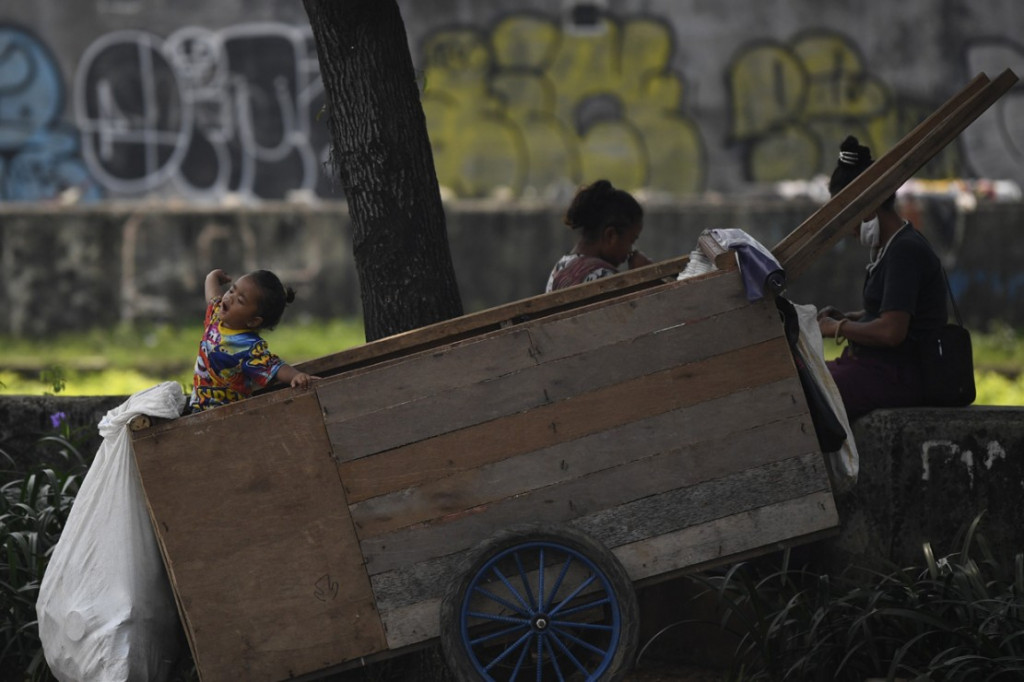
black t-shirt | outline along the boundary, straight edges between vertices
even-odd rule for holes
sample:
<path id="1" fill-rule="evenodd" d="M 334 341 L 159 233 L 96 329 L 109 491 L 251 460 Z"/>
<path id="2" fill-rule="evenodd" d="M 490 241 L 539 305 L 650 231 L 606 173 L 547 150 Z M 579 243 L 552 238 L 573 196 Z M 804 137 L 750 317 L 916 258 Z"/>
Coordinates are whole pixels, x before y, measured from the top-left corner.
<path id="1" fill-rule="evenodd" d="M 925 333 L 940 328 L 947 320 L 947 293 L 940 260 L 924 237 L 909 223 L 892 237 L 879 262 L 867 275 L 863 291 L 864 315 L 862 322 L 880 317 L 883 312 L 892 310 L 908 312 L 911 316 L 907 339 L 900 346 L 891 350 L 901 353 L 916 351 L 917 343 Z"/>

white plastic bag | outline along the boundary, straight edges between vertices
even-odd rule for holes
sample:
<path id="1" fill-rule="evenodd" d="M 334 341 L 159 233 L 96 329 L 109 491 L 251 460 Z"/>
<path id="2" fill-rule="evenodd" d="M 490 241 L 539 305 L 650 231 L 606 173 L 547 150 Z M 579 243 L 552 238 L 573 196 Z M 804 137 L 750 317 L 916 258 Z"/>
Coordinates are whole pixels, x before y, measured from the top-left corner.
<path id="1" fill-rule="evenodd" d="M 847 438 L 838 451 L 826 454 L 830 459 L 832 471 L 834 475 L 833 486 L 839 491 L 847 490 L 855 484 L 859 473 L 859 456 L 852 431 L 841 395 L 828 369 L 824 359 L 823 341 L 817 321 L 817 308 L 810 304 L 794 304 L 799 320 L 800 332 L 798 347 L 816 381 L 821 387 L 833 411 L 846 432 Z"/>
<path id="2" fill-rule="evenodd" d="M 42 580 L 36 607 L 40 639 L 51 671 L 62 682 L 158 682 L 167 679 L 180 653 L 178 613 L 150 520 L 134 458 L 128 424 L 138 414 L 173 419 L 180 415 L 186 398 L 177 382 L 166 382 L 135 394 L 105 415 L 98 425 L 103 441 L 85 477 Z"/>

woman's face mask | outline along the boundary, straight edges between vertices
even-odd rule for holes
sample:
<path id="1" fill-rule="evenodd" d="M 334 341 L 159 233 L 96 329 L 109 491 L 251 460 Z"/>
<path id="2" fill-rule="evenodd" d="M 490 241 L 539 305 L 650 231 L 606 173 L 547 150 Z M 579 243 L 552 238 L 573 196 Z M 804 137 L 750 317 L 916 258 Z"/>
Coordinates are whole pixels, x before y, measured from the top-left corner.
<path id="1" fill-rule="evenodd" d="M 878 248 L 880 237 L 880 230 L 879 219 L 876 214 L 872 219 L 862 222 L 859 231 L 859 240 L 862 245 L 869 248 Z"/>

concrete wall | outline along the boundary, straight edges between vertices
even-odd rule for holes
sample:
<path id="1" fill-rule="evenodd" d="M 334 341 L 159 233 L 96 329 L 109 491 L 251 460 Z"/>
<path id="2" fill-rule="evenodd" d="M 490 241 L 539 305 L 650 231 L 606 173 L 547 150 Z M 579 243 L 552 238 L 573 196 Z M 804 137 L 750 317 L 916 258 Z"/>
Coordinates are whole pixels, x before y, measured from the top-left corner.
<path id="1" fill-rule="evenodd" d="M 420 85 L 439 179 L 451 196 L 565 200 L 579 183 L 604 176 L 627 188 L 678 197 L 711 192 L 732 194 L 781 179 L 808 178 L 832 168 L 840 139 L 850 131 L 882 151 L 981 70 L 995 75 L 1008 67 L 1024 75 L 1024 4 L 1011 0 L 866 0 L 822 3 L 816 0 L 496 0 L 399 0 Z M 321 168 L 329 144 L 325 123 L 317 118 L 324 99 L 307 17 L 296 0 L 35 0 L 4 3 L 0 15 L 0 199 L 10 201 L 94 201 L 103 198 L 184 198 L 194 202 L 276 200 L 298 191 L 330 198 L 340 195 Z M 1008 179 L 1024 185 L 1024 86 L 1017 86 L 925 170 L 922 176 Z"/>
<path id="2" fill-rule="evenodd" d="M 273 269 L 298 292 L 297 302 L 287 310 L 284 324 L 305 314 L 323 318 L 357 316 L 362 308 L 351 248 L 349 216 L 343 202 L 309 206 L 279 203 L 229 209 L 209 207 L 147 207 L 102 204 L 95 207 L 45 207 L 16 204 L 0 205 L 0 333 L 39 339 L 53 333 L 131 322 L 200 323 L 203 306 L 202 281 L 208 271 L 218 266 L 235 275 L 258 268 Z M 459 284 L 467 313 L 542 293 L 552 263 L 571 246 L 573 234 L 560 222 L 565 207 L 549 203 L 456 201 L 445 206 L 450 244 Z M 1024 294 L 1024 241 L 1018 236 L 1024 220 L 1024 203 L 982 203 L 972 212 L 958 211 L 950 198 L 905 204 L 905 209 L 945 258 L 950 280 L 967 323 L 978 330 L 997 320 L 1024 327 L 1024 309 L 1019 302 Z M 690 253 L 702 229 L 721 227 L 741 228 L 771 247 L 814 212 L 815 202 L 772 199 L 725 201 L 703 200 L 647 203 L 640 247 L 656 260 Z M 867 253 L 851 241 L 843 241 L 789 287 L 793 301 L 858 309 Z"/>

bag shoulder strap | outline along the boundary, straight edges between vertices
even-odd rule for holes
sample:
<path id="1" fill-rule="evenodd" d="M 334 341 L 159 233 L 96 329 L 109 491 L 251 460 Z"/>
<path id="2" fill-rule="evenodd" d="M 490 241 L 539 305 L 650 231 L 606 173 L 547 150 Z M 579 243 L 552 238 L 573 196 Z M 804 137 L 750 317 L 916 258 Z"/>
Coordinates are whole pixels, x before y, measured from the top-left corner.
<path id="1" fill-rule="evenodd" d="M 940 268 L 942 275 L 952 306 L 957 325 L 963 327 L 962 319 L 954 296 L 944 268 L 940 262 Z"/>
<path id="2" fill-rule="evenodd" d="M 942 275 L 945 286 L 951 302 L 957 325 L 963 327 L 962 319 L 944 267 L 939 258 L 940 271 Z M 930 242 L 921 231 L 916 229 L 908 220 L 907 225 L 916 231 L 914 232 L 918 235 L 931 247 Z M 939 254 L 935 254 L 937 259 Z M 934 248 L 932 250 L 934 254 Z"/>

